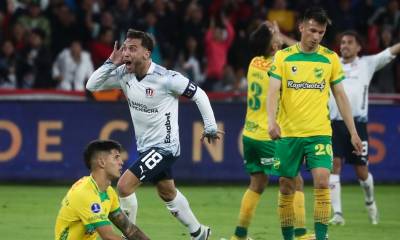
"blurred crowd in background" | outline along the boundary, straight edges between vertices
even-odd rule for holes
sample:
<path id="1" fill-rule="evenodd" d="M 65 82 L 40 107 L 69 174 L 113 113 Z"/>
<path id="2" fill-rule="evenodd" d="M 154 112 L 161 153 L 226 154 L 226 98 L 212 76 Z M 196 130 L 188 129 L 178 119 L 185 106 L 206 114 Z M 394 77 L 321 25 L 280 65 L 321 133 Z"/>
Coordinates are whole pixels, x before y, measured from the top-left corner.
<path id="1" fill-rule="evenodd" d="M 298 40 L 297 22 L 302 12 L 309 6 L 318 5 L 325 7 L 334 24 L 328 28 L 323 44 L 339 52 L 339 36 L 342 31 L 350 29 L 358 31 L 363 37 L 364 44 L 362 54 L 375 54 L 400 40 L 400 14 L 399 1 L 395 0 L 199 0 L 34 0 L 0 0 L 0 89 L 54 89 L 83 91 L 85 83 L 91 73 L 107 59 L 113 50 L 114 41 L 123 42 L 128 28 L 133 28 L 151 33 L 155 37 L 156 46 L 152 54 L 153 61 L 168 68 L 178 70 L 208 91 L 237 92 L 246 92 L 246 72 L 250 57 L 248 42 L 249 33 L 265 20 L 277 21 L 282 32 Z M 400 61 L 397 59 L 375 74 L 370 91 L 381 93 L 400 93 Z"/>

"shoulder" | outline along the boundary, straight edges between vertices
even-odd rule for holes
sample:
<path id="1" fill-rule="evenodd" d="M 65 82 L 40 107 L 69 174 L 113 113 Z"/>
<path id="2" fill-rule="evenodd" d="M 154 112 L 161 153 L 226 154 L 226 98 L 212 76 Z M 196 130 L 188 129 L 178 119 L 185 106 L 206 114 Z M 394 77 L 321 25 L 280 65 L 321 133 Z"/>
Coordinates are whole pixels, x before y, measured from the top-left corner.
<path id="1" fill-rule="evenodd" d="M 329 59 L 332 59 L 339 60 L 339 57 L 337 53 L 331 50 L 326 47 L 320 45 L 320 48 L 318 52 L 319 54 Z"/>
<path id="2" fill-rule="evenodd" d="M 153 74 L 161 76 L 163 76 L 167 75 L 167 74 L 169 70 L 168 70 L 164 67 L 160 65 L 156 64 L 154 68 Z"/>

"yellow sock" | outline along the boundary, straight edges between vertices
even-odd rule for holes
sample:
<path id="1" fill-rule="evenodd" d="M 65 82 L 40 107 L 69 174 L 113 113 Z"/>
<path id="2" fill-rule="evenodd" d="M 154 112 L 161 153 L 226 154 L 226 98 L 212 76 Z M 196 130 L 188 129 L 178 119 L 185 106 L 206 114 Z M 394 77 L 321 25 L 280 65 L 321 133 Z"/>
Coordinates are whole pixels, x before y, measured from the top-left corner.
<path id="1" fill-rule="evenodd" d="M 305 208 L 305 204 L 304 193 L 300 191 L 296 191 L 294 198 L 294 204 L 293 202 L 294 207 L 295 221 L 294 220 L 295 234 L 297 235 L 304 235 L 306 232 L 306 225 Z M 296 231 L 300 232 L 297 234 Z"/>
<path id="2" fill-rule="evenodd" d="M 328 189 L 314 189 L 314 221 L 317 223 L 328 224 L 329 218 L 331 214 L 331 209 L 330 190 Z"/>
<path id="3" fill-rule="evenodd" d="M 248 227 L 255 212 L 255 210 L 259 202 L 260 198 L 260 194 L 253 191 L 249 189 L 247 189 L 243 196 L 239 215 L 239 225 L 237 226 L 241 227 L 248 228 Z"/>
<path id="4" fill-rule="evenodd" d="M 280 193 L 279 196 L 278 207 L 278 211 L 280 219 L 281 227 L 293 227 L 294 225 L 294 209 L 293 205 L 294 199 L 294 194 L 286 195 Z"/>

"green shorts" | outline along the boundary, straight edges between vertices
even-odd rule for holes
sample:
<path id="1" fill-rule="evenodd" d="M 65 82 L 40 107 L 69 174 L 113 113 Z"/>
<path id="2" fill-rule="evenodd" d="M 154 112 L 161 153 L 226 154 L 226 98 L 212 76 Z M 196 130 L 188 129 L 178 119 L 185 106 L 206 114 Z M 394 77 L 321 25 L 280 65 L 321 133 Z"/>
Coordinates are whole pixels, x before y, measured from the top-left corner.
<path id="1" fill-rule="evenodd" d="M 244 164 L 246 172 L 250 174 L 260 172 L 262 172 L 268 175 L 272 174 L 276 175 L 277 173 L 273 171 L 274 158 L 275 146 L 275 141 L 269 140 L 261 141 L 263 140 L 257 140 L 244 136 L 243 135 L 242 142 L 243 140 L 244 160 Z"/>
<path id="2" fill-rule="evenodd" d="M 331 171 L 333 162 L 332 159 L 332 142 L 330 136 L 316 136 L 312 137 L 288 137 L 282 138 L 276 141 L 275 159 L 278 163 L 273 166 L 279 172 L 279 176 L 288 177 L 294 177 L 298 175 L 301 166 L 304 160 L 308 169 L 319 168 L 325 168 Z"/>

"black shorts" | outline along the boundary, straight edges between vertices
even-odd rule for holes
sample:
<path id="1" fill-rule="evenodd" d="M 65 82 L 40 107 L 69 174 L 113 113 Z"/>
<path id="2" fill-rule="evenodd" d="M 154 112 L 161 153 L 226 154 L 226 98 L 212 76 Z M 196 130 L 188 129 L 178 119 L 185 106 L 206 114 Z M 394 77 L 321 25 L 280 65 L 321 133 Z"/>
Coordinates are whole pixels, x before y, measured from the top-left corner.
<path id="1" fill-rule="evenodd" d="M 367 123 L 355 121 L 355 125 L 363 146 L 362 153 L 359 157 L 352 152 L 354 149 L 351 142 L 351 138 L 349 133 L 343 120 L 332 120 L 332 128 L 333 132 L 332 136 L 333 154 L 334 157 L 339 157 L 345 160 L 346 163 L 354 165 L 368 165 L 368 140 Z"/>
<path id="2" fill-rule="evenodd" d="M 130 166 L 129 170 L 142 182 L 149 182 L 156 183 L 162 180 L 169 179 L 173 179 L 172 175 L 172 171 L 171 167 L 178 157 L 174 156 L 170 153 L 162 150 L 158 148 L 152 148 L 142 153 L 139 153 L 139 158 Z"/>

